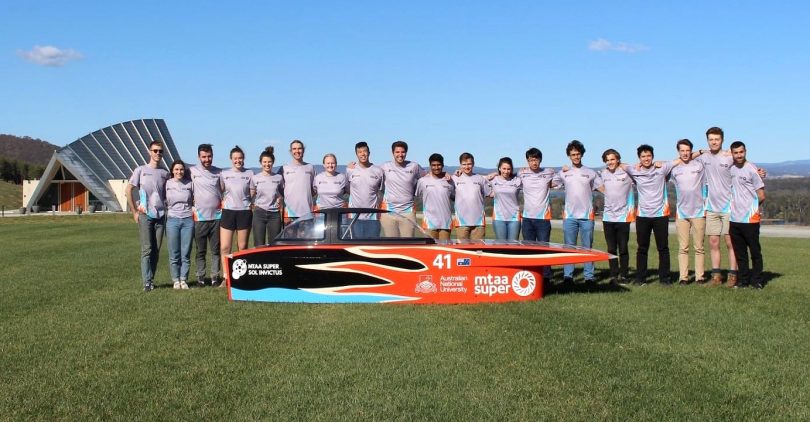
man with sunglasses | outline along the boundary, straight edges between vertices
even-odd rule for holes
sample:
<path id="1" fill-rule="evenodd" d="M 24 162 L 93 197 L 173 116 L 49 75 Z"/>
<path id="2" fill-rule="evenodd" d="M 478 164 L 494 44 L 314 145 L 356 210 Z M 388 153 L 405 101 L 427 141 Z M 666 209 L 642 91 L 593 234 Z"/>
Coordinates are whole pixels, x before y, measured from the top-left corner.
<path id="1" fill-rule="evenodd" d="M 135 169 L 127 185 L 127 197 L 132 210 L 134 220 L 139 226 L 141 249 L 141 268 L 144 291 L 148 292 L 154 289 L 154 276 L 156 269 L 166 221 L 166 182 L 169 178 L 169 172 L 160 166 L 163 155 L 163 143 L 156 140 L 149 145 L 150 159 L 148 163 Z M 134 188 L 138 188 L 138 198 L 135 197 Z"/>

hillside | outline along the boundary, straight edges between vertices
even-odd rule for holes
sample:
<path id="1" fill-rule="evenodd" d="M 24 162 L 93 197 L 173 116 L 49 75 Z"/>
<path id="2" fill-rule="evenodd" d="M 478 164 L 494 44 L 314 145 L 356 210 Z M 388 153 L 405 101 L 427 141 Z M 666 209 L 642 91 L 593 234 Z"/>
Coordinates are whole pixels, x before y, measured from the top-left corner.
<path id="1" fill-rule="evenodd" d="M 5 206 L 5 210 L 16 209 L 22 206 L 22 185 L 18 185 L 10 183 L 4 181 L 0 181 L 0 206 Z"/>
<path id="2" fill-rule="evenodd" d="M 10 160 L 25 162 L 41 166 L 46 166 L 54 152 L 59 147 L 43 140 L 26 137 L 21 137 L 5 134 L 0 134 L 0 156 Z"/>

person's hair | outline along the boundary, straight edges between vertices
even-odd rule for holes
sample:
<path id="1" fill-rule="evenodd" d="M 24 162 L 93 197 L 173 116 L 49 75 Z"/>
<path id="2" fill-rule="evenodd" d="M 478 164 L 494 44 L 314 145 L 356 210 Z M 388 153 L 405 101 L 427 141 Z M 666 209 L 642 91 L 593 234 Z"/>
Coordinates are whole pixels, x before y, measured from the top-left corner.
<path id="1" fill-rule="evenodd" d="M 730 150 L 732 150 L 742 147 L 747 149 L 745 145 L 742 141 L 737 140 L 737 141 L 732 142 L 730 146 Z"/>
<path id="2" fill-rule="evenodd" d="M 408 144 L 405 142 L 400 140 L 396 140 L 398 141 L 393 142 L 391 148 L 392 154 L 397 147 L 403 147 L 406 153 L 408 150 Z"/>
<path id="3" fill-rule="evenodd" d="M 684 139 L 679 140 L 676 145 L 676 150 L 679 150 L 680 146 L 683 145 L 687 145 L 690 149 L 691 151 L 693 148 L 693 143 L 688 139 L 684 138 Z"/>
<path id="4" fill-rule="evenodd" d="M 511 169 L 510 172 L 510 177 L 514 176 L 515 172 L 514 171 L 514 167 L 512 159 L 509 157 L 503 157 L 499 159 L 497 167 L 497 170 L 500 174 L 500 168 L 504 163 L 509 165 Z"/>
<path id="5" fill-rule="evenodd" d="M 540 161 L 542 161 L 542 152 L 538 149 L 534 147 L 533 147 L 529 149 L 528 149 L 525 154 L 526 159 L 532 158 L 536 158 Z"/>
<path id="6" fill-rule="evenodd" d="M 237 145 L 235 147 L 231 149 L 229 156 L 230 157 L 232 157 L 234 153 L 241 153 L 243 156 L 244 158 L 244 153 L 242 149 Z"/>
<path id="7" fill-rule="evenodd" d="M 362 141 L 355 143 L 355 152 L 362 148 L 365 148 L 370 151 L 370 149 L 367 143 L 368 142 Z"/>
<path id="8" fill-rule="evenodd" d="M 306 148 L 305 147 L 302 141 L 296 139 L 290 142 L 290 147 L 291 149 L 293 145 L 297 143 L 301 145 L 302 148 Z"/>
<path id="9" fill-rule="evenodd" d="M 183 167 L 184 171 L 186 170 L 186 164 L 180 159 L 175 159 L 172 163 L 170 167 L 170 171 L 174 172 L 173 171 L 174 166 L 179 164 L 180 165 Z"/>
<path id="10" fill-rule="evenodd" d="M 614 149 L 611 148 L 606 150 L 602 153 L 602 161 L 606 163 L 608 155 L 615 155 L 618 161 L 621 161 L 621 156 L 619 152 Z"/>
<path id="11" fill-rule="evenodd" d="M 651 146 L 647 144 L 641 144 L 637 149 L 637 154 L 639 158 L 642 152 L 650 152 L 654 157 L 654 148 Z"/>
<path id="12" fill-rule="evenodd" d="M 434 162 L 440 162 L 443 166 L 444 164 L 444 159 L 442 155 L 438 153 L 434 153 L 430 155 L 428 161 L 429 163 Z"/>
<path id="13" fill-rule="evenodd" d="M 724 138 L 724 133 L 722 129 L 718 127 L 710 127 L 706 132 L 707 139 L 710 134 L 719 135 L 722 141 Z"/>
<path id="14" fill-rule="evenodd" d="M 585 153 L 585 148 L 584 146 L 580 141 L 576 140 L 571 140 L 573 141 L 569 142 L 566 148 L 566 155 L 570 155 L 570 152 L 575 149 L 580 152 L 580 153 L 583 157 Z"/>
<path id="15" fill-rule="evenodd" d="M 203 143 L 205 144 L 200 144 L 198 147 L 198 156 L 200 152 L 204 152 L 213 153 L 212 145 L 207 143 Z"/>
<path id="16" fill-rule="evenodd" d="M 160 140 L 154 140 L 149 144 L 149 148 L 150 150 L 153 146 L 158 145 L 162 147 L 164 147 L 163 142 Z"/>
<path id="17" fill-rule="evenodd" d="M 274 150 L 274 146 L 267 146 L 261 153 L 259 159 L 259 163 L 261 164 L 262 159 L 266 157 L 271 159 L 271 161 L 275 162 Z"/>
<path id="18" fill-rule="evenodd" d="M 326 158 L 331 157 L 336 160 L 335 161 L 337 164 L 337 159 L 335 154 L 331 153 L 326 153 L 328 154 L 325 154 L 322 160 L 322 163 L 326 164 L 325 163 Z"/>
<path id="19" fill-rule="evenodd" d="M 460 163 L 468 159 L 472 160 L 474 163 L 474 158 L 472 154 L 467 152 L 465 152 L 461 154 L 460 153 L 459 162 Z"/>

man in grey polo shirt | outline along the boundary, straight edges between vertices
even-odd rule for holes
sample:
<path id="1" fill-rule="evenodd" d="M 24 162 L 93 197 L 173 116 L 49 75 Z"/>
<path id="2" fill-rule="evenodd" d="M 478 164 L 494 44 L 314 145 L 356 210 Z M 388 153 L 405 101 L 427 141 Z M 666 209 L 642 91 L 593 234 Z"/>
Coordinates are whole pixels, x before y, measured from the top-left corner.
<path id="1" fill-rule="evenodd" d="M 383 186 L 384 178 L 384 173 L 382 169 L 370 162 L 370 149 L 366 142 L 362 141 L 355 144 L 355 151 L 358 161 L 355 165 L 347 166 L 346 174 L 349 181 L 349 207 L 362 208 L 378 208 L 380 201 L 380 192 Z M 361 214 L 355 223 L 355 230 L 354 235 L 358 238 L 375 238 L 380 237 L 381 226 L 376 214 Z"/>
<path id="2" fill-rule="evenodd" d="M 380 208 L 395 212 L 398 214 L 381 214 L 380 219 L 384 237 L 412 237 L 414 233 L 414 227 L 416 223 L 414 204 L 415 191 L 419 179 L 425 172 L 418 163 L 406 160 L 408 145 L 403 141 L 395 141 L 392 145 L 392 154 L 393 160 L 384 163 L 380 166 L 384 173 L 384 193 Z"/>
<path id="3" fill-rule="evenodd" d="M 141 247 L 141 269 L 144 292 L 148 292 L 154 289 L 154 277 L 157 266 L 166 220 L 166 182 L 169 178 L 169 172 L 159 166 L 163 156 L 163 144 L 159 141 L 153 141 L 149 146 L 150 162 L 136 168 L 128 182 L 127 187 L 128 198 L 135 222 L 138 223 Z M 138 188 L 138 198 L 135 197 L 133 188 Z"/>
<path id="4" fill-rule="evenodd" d="M 705 283 L 704 274 L 704 241 L 706 221 L 705 216 L 705 177 L 704 166 L 700 161 L 692 159 L 693 143 L 687 139 L 681 139 L 676 143 L 679 159 L 671 172 L 671 179 L 675 185 L 677 202 L 676 211 L 676 223 L 679 246 L 678 254 L 679 270 L 679 284 L 689 284 L 689 247 L 691 234 L 694 250 L 694 261 L 695 281 L 699 284 Z"/>
<path id="5" fill-rule="evenodd" d="M 220 283 L 220 269 L 221 263 L 219 234 L 220 230 L 220 221 L 222 210 L 222 194 L 220 190 L 220 179 L 221 169 L 212 165 L 213 159 L 213 153 L 211 144 L 200 144 L 198 148 L 199 165 L 191 166 L 189 170 L 192 181 L 194 204 L 193 214 L 195 221 L 195 241 L 197 249 L 196 258 L 196 271 L 198 287 L 203 287 L 205 283 L 205 275 L 207 250 L 210 245 L 211 251 L 211 284 L 216 285 Z"/>

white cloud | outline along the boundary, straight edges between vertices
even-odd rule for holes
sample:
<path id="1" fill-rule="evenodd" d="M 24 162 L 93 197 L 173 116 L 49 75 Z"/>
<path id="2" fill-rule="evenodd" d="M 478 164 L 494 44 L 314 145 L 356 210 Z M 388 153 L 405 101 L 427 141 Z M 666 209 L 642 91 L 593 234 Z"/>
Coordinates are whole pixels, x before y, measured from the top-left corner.
<path id="1" fill-rule="evenodd" d="M 17 53 L 26 60 L 43 66 L 57 67 L 62 66 L 71 61 L 82 59 L 83 55 L 79 52 L 72 49 L 62 49 L 52 46 L 42 46 L 36 45 L 29 51 L 21 51 Z"/>
<path id="2" fill-rule="evenodd" d="M 640 44 L 634 44 L 623 42 L 612 42 L 602 38 L 589 42 L 588 47 L 589 51 L 598 51 L 602 52 L 609 51 L 614 51 L 624 53 L 635 53 L 650 50 L 647 46 Z"/>

